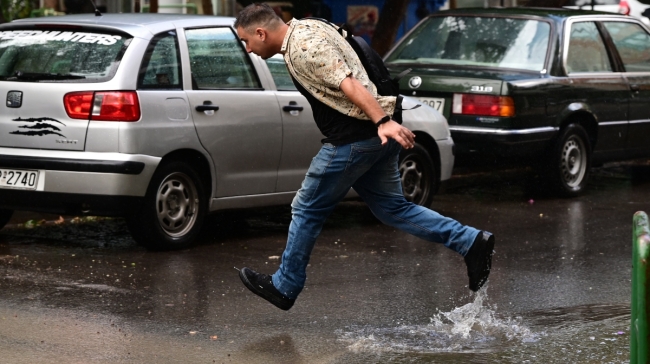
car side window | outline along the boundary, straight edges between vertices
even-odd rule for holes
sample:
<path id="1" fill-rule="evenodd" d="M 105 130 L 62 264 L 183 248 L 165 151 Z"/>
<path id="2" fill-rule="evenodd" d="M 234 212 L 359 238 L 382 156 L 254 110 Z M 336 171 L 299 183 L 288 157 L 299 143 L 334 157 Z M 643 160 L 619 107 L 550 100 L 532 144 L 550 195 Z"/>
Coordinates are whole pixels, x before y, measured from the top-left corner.
<path id="1" fill-rule="evenodd" d="M 177 37 L 175 32 L 171 31 L 156 36 L 151 41 L 145 53 L 139 73 L 138 88 L 143 89 L 182 89 L 181 74 L 181 64 L 179 56 Z"/>
<path id="2" fill-rule="evenodd" d="M 603 24 L 611 36 L 625 67 L 627 72 L 650 72 L 650 36 L 639 24 L 627 22 L 604 22 Z"/>
<path id="3" fill-rule="evenodd" d="M 190 29 L 185 31 L 190 59 L 190 65 L 193 89 L 203 90 L 208 89 L 257 89 L 262 88 L 248 57 L 239 40 L 230 28 L 226 27 L 214 28 Z"/>
<path id="4" fill-rule="evenodd" d="M 273 57 L 266 59 L 266 63 L 268 67 L 273 79 L 276 86 L 277 90 L 282 91 L 293 91 L 297 90 L 287 69 L 283 57 L 280 55 L 274 55 Z"/>
<path id="5" fill-rule="evenodd" d="M 566 63 L 567 73 L 593 72 L 612 72 L 611 63 L 604 43 L 595 22 L 577 22 L 572 24 L 571 28 L 567 58 Z"/>

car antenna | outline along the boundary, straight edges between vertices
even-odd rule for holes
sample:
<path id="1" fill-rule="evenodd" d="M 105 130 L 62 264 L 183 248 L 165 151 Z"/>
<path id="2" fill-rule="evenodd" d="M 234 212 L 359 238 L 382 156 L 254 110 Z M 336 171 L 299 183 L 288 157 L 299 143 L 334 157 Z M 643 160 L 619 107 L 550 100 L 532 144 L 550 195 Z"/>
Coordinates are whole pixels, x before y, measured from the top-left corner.
<path id="1" fill-rule="evenodd" d="M 93 6 L 94 10 L 95 16 L 102 16 L 101 12 L 99 10 L 96 6 L 93 0 L 89 0 Z"/>

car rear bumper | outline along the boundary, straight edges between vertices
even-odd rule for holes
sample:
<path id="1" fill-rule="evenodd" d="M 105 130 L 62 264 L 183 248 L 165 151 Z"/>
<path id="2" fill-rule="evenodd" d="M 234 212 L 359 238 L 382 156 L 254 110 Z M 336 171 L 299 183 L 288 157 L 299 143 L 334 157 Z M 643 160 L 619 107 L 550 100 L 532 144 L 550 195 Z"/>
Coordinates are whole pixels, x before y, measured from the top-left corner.
<path id="1" fill-rule="evenodd" d="M 544 127 L 524 129 L 502 129 L 475 127 L 459 126 L 450 126 L 450 130 L 459 154 L 466 154 L 474 152 L 500 155 L 505 156 L 515 156 L 519 157 L 523 156 L 536 154 L 542 151 L 547 145 L 548 141 L 552 139 L 559 131 L 559 127 Z"/>
<path id="2" fill-rule="evenodd" d="M 0 208 L 49 212 L 69 214 L 83 212 L 105 215 L 116 215 L 128 204 L 144 197 L 150 180 L 161 159 L 157 157 L 116 153 L 103 153 L 0 148 L 0 168 L 35 170 L 39 171 L 38 183 L 35 190 L 0 188 Z"/>

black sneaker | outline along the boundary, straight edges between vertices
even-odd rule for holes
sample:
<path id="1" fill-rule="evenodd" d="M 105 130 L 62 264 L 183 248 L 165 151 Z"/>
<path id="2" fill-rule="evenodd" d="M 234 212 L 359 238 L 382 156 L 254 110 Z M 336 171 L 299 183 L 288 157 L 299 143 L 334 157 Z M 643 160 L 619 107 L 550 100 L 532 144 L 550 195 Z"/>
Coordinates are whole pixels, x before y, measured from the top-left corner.
<path id="1" fill-rule="evenodd" d="M 249 268 L 245 267 L 241 269 L 239 274 L 240 278 L 246 287 L 254 293 L 263 298 L 282 310 L 289 310 L 293 305 L 296 299 L 290 299 L 281 294 L 274 286 L 270 275 L 262 274 L 256 272 Z"/>
<path id="2" fill-rule="evenodd" d="M 467 268 L 469 280 L 469 288 L 476 293 L 486 282 L 490 272 L 492 256 L 494 252 L 493 250 L 495 242 L 494 236 L 488 232 L 483 231 L 479 233 L 470 249 L 464 258 Z"/>

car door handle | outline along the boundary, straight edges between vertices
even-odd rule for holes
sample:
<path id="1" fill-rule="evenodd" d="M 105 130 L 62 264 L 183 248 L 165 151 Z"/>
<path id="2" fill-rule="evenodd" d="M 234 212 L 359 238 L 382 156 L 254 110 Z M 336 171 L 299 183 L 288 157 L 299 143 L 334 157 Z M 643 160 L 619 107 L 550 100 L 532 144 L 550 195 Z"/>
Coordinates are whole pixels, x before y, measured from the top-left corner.
<path id="1" fill-rule="evenodd" d="M 296 111 L 303 111 L 304 108 L 302 106 L 298 106 L 296 101 L 290 101 L 288 105 L 283 106 L 283 111 L 287 112 Z"/>
<path id="2" fill-rule="evenodd" d="M 631 91 L 636 92 L 640 91 L 640 85 L 638 84 L 631 84 L 630 87 Z"/>
<path id="3" fill-rule="evenodd" d="M 218 111 L 219 110 L 219 106 L 215 105 L 213 105 L 211 101 L 207 100 L 205 100 L 202 105 L 199 105 L 195 107 L 196 110 L 200 112 L 206 112 L 206 115 L 210 115 L 214 114 L 214 111 Z"/>
<path id="4" fill-rule="evenodd" d="M 219 106 L 215 105 L 199 105 L 195 107 L 196 110 L 200 112 L 209 111 L 217 111 L 219 110 Z"/>

